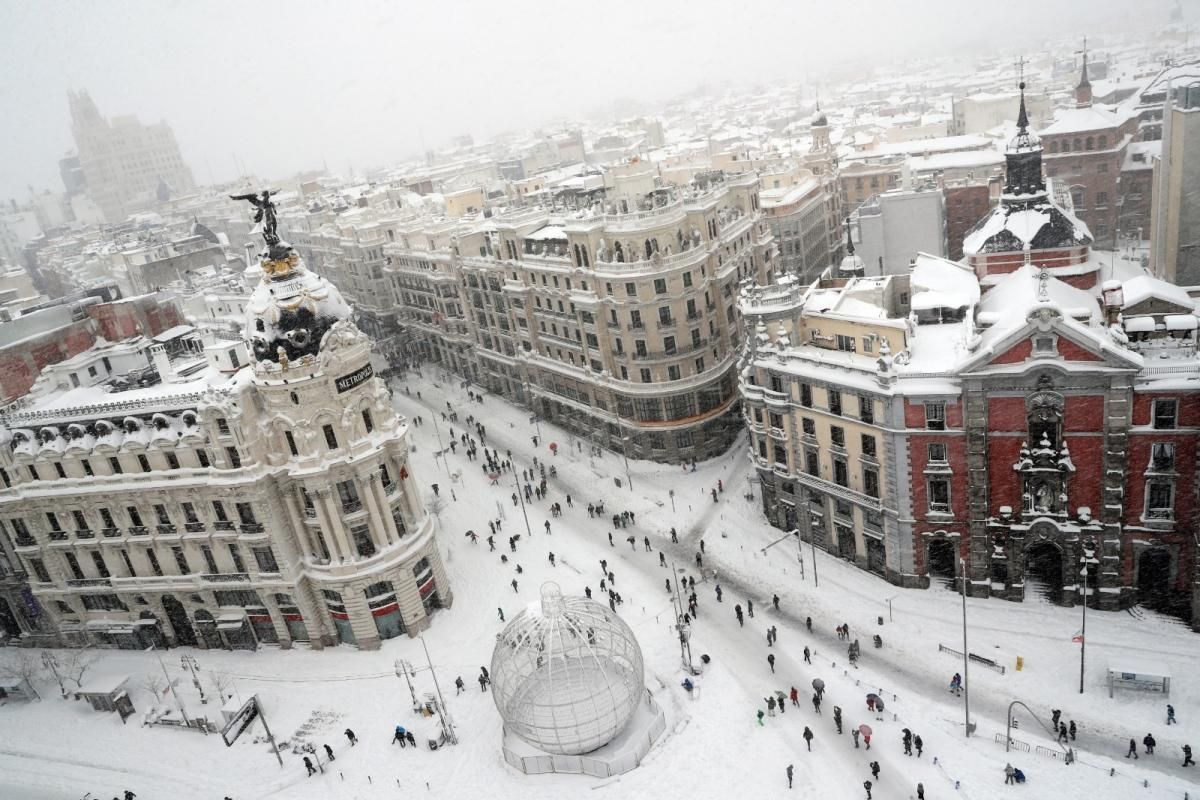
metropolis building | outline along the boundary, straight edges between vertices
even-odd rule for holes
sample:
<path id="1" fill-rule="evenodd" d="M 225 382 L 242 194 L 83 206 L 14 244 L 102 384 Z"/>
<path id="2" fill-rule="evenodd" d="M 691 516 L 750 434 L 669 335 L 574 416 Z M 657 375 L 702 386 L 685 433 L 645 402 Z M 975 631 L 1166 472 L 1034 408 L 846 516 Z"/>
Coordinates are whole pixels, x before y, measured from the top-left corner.
<path id="1" fill-rule="evenodd" d="M 262 257 L 261 278 L 247 306 L 244 342 L 211 340 L 171 361 L 159 344 L 149 347 L 154 368 L 139 389 L 111 378 L 114 359 L 101 346 L 74 359 L 84 383 L 36 397 L 0 416 L 0 547 L 29 577 L 23 613 L 58 631 L 61 644 L 143 648 L 152 644 L 253 649 L 260 644 L 327 646 L 345 643 L 372 650 L 384 639 L 425 629 L 434 610 L 453 602 L 434 532 L 408 465 L 407 423 L 394 412 L 386 385 L 371 372 L 368 338 L 350 322 L 351 309 L 331 283 L 307 270 L 297 254 L 285 245 Z"/>

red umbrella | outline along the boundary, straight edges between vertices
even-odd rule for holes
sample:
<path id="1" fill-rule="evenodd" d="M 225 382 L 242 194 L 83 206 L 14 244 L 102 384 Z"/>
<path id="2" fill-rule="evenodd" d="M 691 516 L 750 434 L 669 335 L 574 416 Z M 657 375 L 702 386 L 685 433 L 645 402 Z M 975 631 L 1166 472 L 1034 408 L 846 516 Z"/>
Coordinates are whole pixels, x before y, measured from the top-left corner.
<path id="1" fill-rule="evenodd" d="M 865 724 L 861 724 L 858 728 L 859 732 L 864 736 L 868 736 L 872 735 L 872 730 L 869 726 Z"/>
<path id="2" fill-rule="evenodd" d="M 549 443 L 549 448 L 551 451 L 556 453 L 558 447 L 557 443 L 553 442 Z"/>

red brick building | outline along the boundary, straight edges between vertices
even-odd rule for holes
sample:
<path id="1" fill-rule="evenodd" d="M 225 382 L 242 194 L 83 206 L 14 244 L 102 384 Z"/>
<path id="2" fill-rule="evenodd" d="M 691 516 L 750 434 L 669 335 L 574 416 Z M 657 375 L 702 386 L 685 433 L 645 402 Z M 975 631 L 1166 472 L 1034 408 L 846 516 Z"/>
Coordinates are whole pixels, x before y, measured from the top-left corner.
<path id="1" fill-rule="evenodd" d="M 987 215 L 991 207 L 990 187 L 984 183 L 969 183 L 960 185 L 948 185 L 943 187 L 945 203 L 947 250 L 949 259 L 960 260 L 963 256 L 963 241 L 967 232 L 977 224 L 980 219 Z"/>
<path id="2" fill-rule="evenodd" d="M 1090 606 L 1113 611 L 1139 603 L 1185 615 L 1200 632 L 1200 565 L 1197 452 L 1200 442 L 1200 361 L 1197 357 L 1197 303 L 1184 291 L 1123 262 L 1113 275 L 1108 258 L 1095 259 L 1089 227 L 1050 197 L 1042 169 L 1043 143 L 1030 131 L 1023 101 L 1016 134 L 1007 149 L 1005 182 L 999 203 L 964 238 L 965 264 L 920 254 L 909 273 L 865 278 L 826 273 L 810 286 L 783 284 L 744 291 L 741 311 L 755 332 L 748 339 L 742 394 L 764 511 L 771 522 L 900 586 L 921 587 L 966 573 L 970 594 L 1018 601 L 1041 594 L 1065 606 L 1079 602 L 1085 571 Z"/>
<path id="3" fill-rule="evenodd" d="M 67 303 L 42 309 L 16 318 L 5 324 L 5 338 L 0 339 L 0 401 L 7 403 L 26 394 L 45 366 L 67 360 L 92 347 L 99 336 L 113 343 L 139 335 L 150 338 L 185 321 L 171 296 L 156 293 L 107 303 Z"/>

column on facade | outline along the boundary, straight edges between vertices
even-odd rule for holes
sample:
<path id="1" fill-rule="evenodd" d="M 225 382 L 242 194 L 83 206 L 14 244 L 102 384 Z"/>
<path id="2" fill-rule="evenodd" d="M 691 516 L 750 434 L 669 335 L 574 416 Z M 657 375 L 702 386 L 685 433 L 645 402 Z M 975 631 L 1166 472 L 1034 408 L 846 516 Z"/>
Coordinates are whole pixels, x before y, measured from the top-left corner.
<path id="1" fill-rule="evenodd" d="M 343 586 L 339 590 L 354 634 L 359 648 L 365 650 L 372 650 L 380 648 L 380 636 L 362 587 L 352 584 Z"/>
<path id="2" fill-rule="evenodd" d="M 335 640 L 331 621 L 323 597 L 309 580 L 301 580 L 294 588 L 293 595 L 309 634 L 309 644 L 314 649 L 323 649 L 326 644 Z"/>
<path id="3" fill-rule="evenodd" d="M 307 518 L 301 509 L 301 505 L 295 491 L 284 493 L 283 502 L 290 522 L 295 533 L 297 544 L 301 551 L 301 560 L 304 561 L 309 559 L 318 552 L 318 548 L 314 546 L 313 538 L 306 522 Z"/>
<path id="4" fill-rule="evenodd" d="M 348 559 L 353 551 L 349 544 L 344 526 L 334 507 L 330 489 L 320 489 L 313 492 L 316 496 L 315 506 L 321 526 L 327 533 L 327 542 L 332 549 L 331 557 L 338 561 L 344 561 Z"/>
<path id="5" fill-rule="evenodd" d="M 376 490 L 380 477 L 377 473 L 371 473 L 365 477 L 365 501 L 368 511 L 368 528 L 377 550 L 382 550 L 391 545 L 391 539 L 383 510 L 386 506 L 380 507 Z"/>
<path id="6" fill-rule="evenodd" d="M 273 591 L 267 591 L 263 589 L 259 593 L 267 609 L 279 642 L 284 649 L 292 647 L 292 639 Z"/>
<path id="7" fill-rule="evenodd" d="M 379 525 L 384 534 L 384 539 L 389 547 L 395 543 L 394 526 L 387 497 L 383 489 L 381 477 L 378 473 L 372 473 L 369 478 L 368 485 L 370 495 L 373 499 L 379 512 Z"/>

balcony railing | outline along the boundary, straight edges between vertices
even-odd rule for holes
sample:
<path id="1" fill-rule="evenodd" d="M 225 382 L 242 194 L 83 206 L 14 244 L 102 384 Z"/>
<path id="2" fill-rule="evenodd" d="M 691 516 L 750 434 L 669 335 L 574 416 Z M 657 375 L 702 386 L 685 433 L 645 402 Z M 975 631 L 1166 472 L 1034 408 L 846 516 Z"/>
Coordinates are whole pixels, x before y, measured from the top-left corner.
<path id="1" fill-rule="evenodd" d="M 66 541 L 68 538 L 68 534 L 64 531 L 51 531 L 49 534 L 49 539 L 52 541 Z"/>
<path id="2" fill-rule="evenodd" d="M 241 532 L 249 534 L 258 534 L 264 532 L 264 527 L 262 523 L 255 522 L 251 523 L 241 523 Z"/>
<path id="3" fill-rule="evenodd" d="M 38 545 L 35 539 L 31 537 L 16 537 L 16 546 L 21 547 L 33 547 Z"/>
<path id="4" fill-rule="evenodd" d="M 355 513 L 362 510 L 363 506 L 361 500 L 354 500 L 356 501 L 343 502 L 342 507 L 344 513 L 348 514 Z"/>
<path id="5" fill-rule="evenodd" d="M 228 520 L 219 520 L 213 523 L 214 529 L 220 531 L 234 531 L 234 523 Z"/>
<path id="6" fill-rule="evenodd" d="M 115 527 L 105 527 L 101 532 L 103 537 L 108 538 L 118 538 L 121 534 L 120 529 Z"/>
<path id="7" fill-rule="evenodd" d="M 317 513 L 315 508 L 309 507 L 304 508 L 304 514 L 306 518 L 313 519 L 317 518 Z"/>
<path id="8" fill-rule="evenodd" d="M 95 539 L 95 534 L 92 530 L 88 529 L 79 529 L 75 531 L 75 537 L 78 539 Z"/>
<path id="9" fill-rule="evenodd" d="M 107 578 L 92 578 L 88 579 L 69 579 L 65 582 L 68 587 L 85 587 L 112 586 L 111 581 Z"/>
<path id="10" fill-rule="evenodd" d="M 238 572 L 234 573 L 222 573 L 200 574 L 201 580 L 208 582 L 248 582 L 250 578 L 249 574 L 244 572 Z"/>
<path id="11" fill-rule="evenodd" d="M 386 494 L 390 496 L 395 494 L 398 488 L 396 483 L 392 482 L 384 485 L 384 490 Z"/>
<path id="12" fill-rule="evenodd" d="M 177 527 L 173 524 L 159 524 L 157 527 L 157 533 L 164 535 L 171 535 L 177 533 Z"/>
<path id="13" fill-rule="evenodd" d="M 193 533 L 204 532 L 206 528 L 205 523 L 197 521 L 195 522 L 185 522 L 184 527 L 186 532 Z"/>

